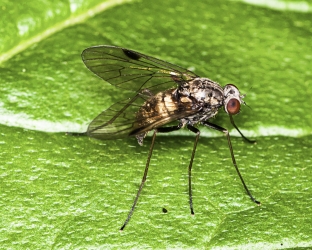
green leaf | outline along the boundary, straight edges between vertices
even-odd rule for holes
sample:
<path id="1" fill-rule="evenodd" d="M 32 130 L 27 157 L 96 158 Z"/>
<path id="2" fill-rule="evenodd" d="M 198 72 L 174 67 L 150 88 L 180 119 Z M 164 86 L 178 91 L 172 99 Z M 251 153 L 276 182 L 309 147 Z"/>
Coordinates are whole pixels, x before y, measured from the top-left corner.
<path id="1" fill-rule="evenodd" d="M 0 173 L 0 243 L 4 249 L 63 249 L 152 248 L 251 249 L 308 248 L 312 246 L 311 172 L 312 168 L 311 155 L 312 127 L 311 102 L 312 87 L 311 39 L 312 25 L 311 11 L 276 10 L 265 7 L 230 1 L 168 1 L 107 1 L 102 3 L 97 1 L 46 2 L 30 1 L 21 5 L 6 1 L 1 4 L 0 69 L 1 98 L 0 103 L 1 132 Z M 246 144 L 232 128 L 226 114 L 222 110 L 212 122 L 230 130 L 235 157 L 247 185 L 262 205 L 254 205 L 246 194 L 232 164 L 226 138 L 220 134 L 199 126 L 201 134 L 193 166 L 193 201 L 195 216 L 190 216 L 188 200 L 188 179 L 187 170 L 195 136 L 186 130 L 157 137 L 147 180 L 132 218 L 123 232 L 118 232 L 131 207 L 143 174 L 151 137 L 146 137 L 143 147 L 139 146 L 134 138 L 110 141 L 102 141 L 64 135 L 66 131 L 85 131 L 88 124 L 94 117 L 125 96 L 123 92 L 96 77 L 84 67 L 80 57 L 81 51 L 91 45 L 110 44 L 133 49 L 188 68 L 204 77 L 208 77 L 223 84 L 234 83 L 246 95 L 245 100 L 249 107 L 243 107 L 235 121 L 244 134 L 257 140 L 257 144 Z M 163 207 L 169 212 L 163 214 Z"/>

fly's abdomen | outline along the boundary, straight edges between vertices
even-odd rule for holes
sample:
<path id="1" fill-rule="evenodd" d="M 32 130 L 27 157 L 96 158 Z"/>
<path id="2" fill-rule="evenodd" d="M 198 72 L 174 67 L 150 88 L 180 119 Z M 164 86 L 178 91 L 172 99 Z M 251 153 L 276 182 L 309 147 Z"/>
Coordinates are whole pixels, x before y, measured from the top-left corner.
<path id="1" fill-rule="evenodd" d="M 150 127 L 149 131 L 150 130 L 156 127 L 158 127 L 166 123 L 172 119 L 172 114 L 179 112 L 179 105 L 177 101 L 172 94 L 175 90 L 173 89 L 167 90 L 169 91 L 160 92 L 146 101 L 141 107 L 137 113 L 137 121 L 139 126 L 146 127 Z"/>

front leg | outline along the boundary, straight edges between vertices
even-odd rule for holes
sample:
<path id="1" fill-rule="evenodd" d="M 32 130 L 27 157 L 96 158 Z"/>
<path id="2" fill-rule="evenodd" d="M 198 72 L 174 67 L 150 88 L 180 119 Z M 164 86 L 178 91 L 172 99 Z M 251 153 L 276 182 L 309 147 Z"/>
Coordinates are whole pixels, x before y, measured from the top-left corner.
<path id="1" fill-rule="evenodd" d="M 247 193 L 253 202 L 254 202 L 259 205 L 262 204 L 254 198 L 248 188 L 244 181 L 244 180 L 238 168 L 234 155 L 229 133 L 228 130 L 225 129 L 217 125 L 211 123 L 207 121 L 205 121 L 201 123 L 208 127 L 218 131 L 222 132 L 226 135 L 228 140 L 228 144 L 230 151 L 233 164 L 242 183 Z"/>

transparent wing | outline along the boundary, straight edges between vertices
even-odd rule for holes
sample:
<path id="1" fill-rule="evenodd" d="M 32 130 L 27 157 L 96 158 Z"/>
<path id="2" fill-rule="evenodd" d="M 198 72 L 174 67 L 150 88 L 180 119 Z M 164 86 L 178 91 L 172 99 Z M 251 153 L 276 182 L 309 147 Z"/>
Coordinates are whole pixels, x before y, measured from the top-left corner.
<path id="1" fill-rule="evenodd" d="M 198 112 L 192 105 L 192 103 L 185 103 L 182 105 L 178 105 L 177 102 L 166 101 L 166 105 L 167 113 L 153 112 L 141 112 L 142 103 L 145 103 L 150 100 L 150 96 L 146 96 L 141 94 L 138 94 L 131 99 L 119 102 L 113 105 L 96 117 L 89 126 L 87 132 L 88 136 L 100 139 L 115 139 L 144 133 L 168 123 Z"/>
<path id="2" fill-rule="evenodd" d="M 122 88 L 138 92 L 142 89 L 149 89 L 153 94 L 176 86 L 199 76 L 181 67 L 169 63 L 140 53 L 135 51 L 119 47 L 104 45 L 87 48 L 82 53 L 82 59 L 87 68 L 101 78 L 113 85 Z"/>

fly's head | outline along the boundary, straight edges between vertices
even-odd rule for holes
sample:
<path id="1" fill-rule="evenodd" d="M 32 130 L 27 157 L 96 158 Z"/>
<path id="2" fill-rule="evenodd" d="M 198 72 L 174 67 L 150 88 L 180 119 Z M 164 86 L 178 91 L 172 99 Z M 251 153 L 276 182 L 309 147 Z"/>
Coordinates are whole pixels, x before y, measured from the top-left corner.
<path id="1" fill-rule="evenodd" d="M 241 95 L 238 89 L 235 85 L 231 84 L 227 84 L 224 88 L 224 108 L 226 112 L 230 115 L 234 115 L 240 112 L 240 109 L 241 103 L 245 104 L 244 100 L 243 102 L 244 95 Z"/>

